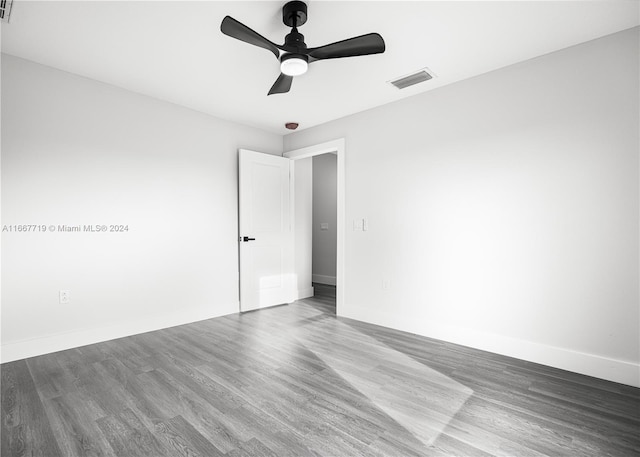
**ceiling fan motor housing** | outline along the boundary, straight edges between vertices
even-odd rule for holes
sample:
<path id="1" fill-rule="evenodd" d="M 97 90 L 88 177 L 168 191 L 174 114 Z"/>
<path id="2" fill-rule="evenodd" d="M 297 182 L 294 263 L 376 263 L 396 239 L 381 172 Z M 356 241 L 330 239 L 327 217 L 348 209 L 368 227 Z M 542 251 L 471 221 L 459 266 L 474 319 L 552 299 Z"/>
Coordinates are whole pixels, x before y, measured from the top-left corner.
<path id="1" fill-rule="evenodd" d="M 285 53 L 280 57 L 281 62 L 292 59 L 297 59 L 302 60 L 308 63 L 309 59 L 310 58 L 306 55 L 302 54 L 290 53 Z"/>
<path id="2" fill-rule="evenodd" d="M 298 32 L 295 28 L 293 31 L 286 35 L 285 40 L 285 46 L 287 47 L 301 49 L 306 49 L 307 47 L 304 41 L 304 35 Z"/>

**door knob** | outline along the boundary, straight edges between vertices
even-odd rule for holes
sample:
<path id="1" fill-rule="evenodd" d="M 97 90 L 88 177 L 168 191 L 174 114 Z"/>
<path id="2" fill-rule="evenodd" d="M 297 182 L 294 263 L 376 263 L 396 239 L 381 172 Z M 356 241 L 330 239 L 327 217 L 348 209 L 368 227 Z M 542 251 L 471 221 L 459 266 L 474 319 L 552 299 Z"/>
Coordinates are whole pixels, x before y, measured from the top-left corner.
<path id="1" fill-rule="evenodd" d="M 246 236 L 244 236 L 242 240 L 244 242 L 252 241 L 256 239 L 255 238 L 251 238 Z"/>

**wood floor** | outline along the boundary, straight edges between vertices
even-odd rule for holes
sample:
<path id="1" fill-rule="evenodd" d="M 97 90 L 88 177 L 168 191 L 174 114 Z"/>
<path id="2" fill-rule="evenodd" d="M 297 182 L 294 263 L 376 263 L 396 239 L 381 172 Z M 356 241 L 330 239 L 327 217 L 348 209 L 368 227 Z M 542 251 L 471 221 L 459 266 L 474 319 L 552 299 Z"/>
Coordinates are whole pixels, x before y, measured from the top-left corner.
<path id="1" fill-rule="evenodd" d="M 266 456 L 640 456 L 640 389 L 630 387 L 337 317 L 331 288 L 317 286 L 318 296 L 289 305 L 210 320 L 4 364 L 2 368 L 1 456 Z"/>

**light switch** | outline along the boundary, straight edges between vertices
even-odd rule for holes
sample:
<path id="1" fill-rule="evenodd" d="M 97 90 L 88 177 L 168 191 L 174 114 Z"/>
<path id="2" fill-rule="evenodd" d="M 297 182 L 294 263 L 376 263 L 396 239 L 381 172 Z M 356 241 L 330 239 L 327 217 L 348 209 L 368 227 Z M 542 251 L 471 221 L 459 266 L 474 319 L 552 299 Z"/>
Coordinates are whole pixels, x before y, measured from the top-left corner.
<path id="1" fill-rule="evenodd" d="M 366 218 L 362 220 L 362 229 L 363 231 L 367 231 L 369 227 L 368 220 Z"/>
<path id="2" fill-rule="evenodd" d="M 327 223 L 320 223 L 320 230 L 323 231 L 328 231 L 329 229 L 329 224 Z"/>

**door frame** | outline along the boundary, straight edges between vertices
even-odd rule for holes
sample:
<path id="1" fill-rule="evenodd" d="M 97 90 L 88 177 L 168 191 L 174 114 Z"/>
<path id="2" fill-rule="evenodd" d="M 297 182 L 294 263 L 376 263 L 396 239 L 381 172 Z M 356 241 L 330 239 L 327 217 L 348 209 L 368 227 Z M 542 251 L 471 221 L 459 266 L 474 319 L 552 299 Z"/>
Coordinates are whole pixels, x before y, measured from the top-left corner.
<path id="1" fill-rule="evenodd" d="M 345 295 L 345 267 L 346 215 L 345 190 L 346 186 L 345 173 L 345 138 L 338 139 L 302 148 L 284 152 L 283 156 L 294 161 L 328 153 L 336 154 L 337 158 L 337 225 L 336 280 L 336 314 L 340 316 L 340 309 L 344 303 Z M 291 223 L 293 228 L 295 222 L 295 208 L 292 204 L 291 213 Z M 292 174 L 291 181 L 291 187 L 293 190 L 293 180 L 294 178 Z"/>

